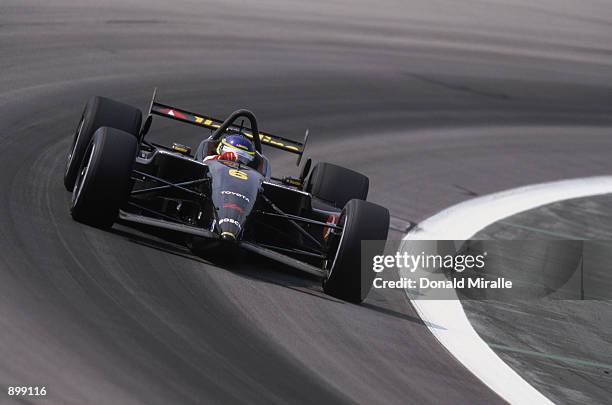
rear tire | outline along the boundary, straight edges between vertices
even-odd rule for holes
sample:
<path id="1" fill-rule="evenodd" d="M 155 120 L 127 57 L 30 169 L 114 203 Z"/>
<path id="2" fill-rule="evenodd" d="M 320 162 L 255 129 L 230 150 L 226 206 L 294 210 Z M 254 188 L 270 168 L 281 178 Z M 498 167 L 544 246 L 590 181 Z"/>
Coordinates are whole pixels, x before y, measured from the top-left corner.
<path id="1" fill-rule="evenodd" d="M 124 131 L 131 134 L 136 138 L 139 134 L 142 116 L 141 112 L 138 108 L 106 98 L 95 96 L 90 99 L 86 105 L 74 135 L 72 144 L 68 153 L 64 177 L 64 182 L 65 188 L 69 191 L 73 191 L 76 179 L 84 156 L 93 136 L 97 129 L 103 126 L 113 128 Z"/>
<path id="2" fill-rule="evenodd" d="M 369 187 L 369 181 L 368 177 L 349 169 L 329 163 L 322 162 L 316 164 L 309 177 L 305 187 L 305 191 L 310 192 L 312 196 L 336 207 L 342 209 L 350 199 L 366 200 Z"/>
<path id="3" fill-rule="evenodd" d="M 362 269 L 361 262 L 361 240 L 386 240 L 389 227 L 389 211 L 385 208 L 369 202 L 353 199 L 347 203 L 341 214 L 339 223 L 344 227 L 328 277 L 324 282 L 323 289 L 326 294 L 354 303 L 361 303 L 369 293 L 375 273 L 371 268 L 366 267 Z"/>
<path id="4" fill-rule="evenodd" d="M 71 215 L 77 221 L 104 228 L 112 226 L 116 219 L 119 210 L 127 200 L 131 183 L 131 175 L 137 151 L 137 139 L 131 134 L 113 128 L 101 127 L 94 134 L 93 138 L 85 152 L 83 161 L 77 176 L 72 198 Z"/>

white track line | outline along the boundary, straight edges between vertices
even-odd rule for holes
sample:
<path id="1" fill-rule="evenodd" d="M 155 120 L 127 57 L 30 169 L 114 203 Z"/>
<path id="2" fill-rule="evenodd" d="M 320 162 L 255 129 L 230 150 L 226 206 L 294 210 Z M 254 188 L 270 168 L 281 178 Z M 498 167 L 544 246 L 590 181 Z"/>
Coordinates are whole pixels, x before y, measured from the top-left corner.
<path id="1" fill-rule="evenodd" d="M 612 193 L 612 176 L 601 176 L 544 183 L 510 190 L 472 199 L 446 209 L 422 222 L 405 236 L 403 240 L 467 240 L 486 226 L 512 215 L 558 201 L 576 198 Z M 516 404 L 551 403 L 548 399 L 528 383 L 510 367 L 499 358 L 496 354 L 480 337 L 473 328 L 468 319 L 458 298 L 453 300 L 435 300 L 413 299 L 407 290 L 406 292 L 414 307 L 431 332 L 450 353 L 478 378 L 509 403 Z"/>

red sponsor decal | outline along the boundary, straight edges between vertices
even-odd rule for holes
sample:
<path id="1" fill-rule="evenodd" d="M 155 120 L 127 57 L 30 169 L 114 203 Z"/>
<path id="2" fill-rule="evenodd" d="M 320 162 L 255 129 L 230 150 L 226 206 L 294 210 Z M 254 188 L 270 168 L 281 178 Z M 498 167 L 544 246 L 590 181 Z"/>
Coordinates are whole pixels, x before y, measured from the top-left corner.
<path id="1" fill-rule="evenodd" d="M 171 116 L 181 119 L 187 119 L 187 117 L 185 115 L 178 111 L 171 109 L 162 109 L 162 113 Z"/>
<path id="2" fill-rule="evenodd" d="M 244 213 L 244 209 L 238 205 L 234 203 L 226 203 L 222 206 L 225 208 L 232 209 L 237 211 L 241 213 Z"/>
<path id="3" fill-rule="evenodd" d="M 326 218 L 326 223 L 336 225 L 338 220 L 338 216 L 334 215 L 328 215 L 327 220 Z M 327 241 L 332 230 L 332 228 L 328 227 L 324 227 L 323 230 L 323 241 Z"/>

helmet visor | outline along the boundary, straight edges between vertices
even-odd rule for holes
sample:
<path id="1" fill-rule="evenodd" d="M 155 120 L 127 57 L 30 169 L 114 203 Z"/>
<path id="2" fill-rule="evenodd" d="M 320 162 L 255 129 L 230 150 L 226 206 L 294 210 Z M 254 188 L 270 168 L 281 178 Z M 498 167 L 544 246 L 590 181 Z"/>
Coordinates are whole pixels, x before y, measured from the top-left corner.
<path id="1" fill-rule="evenodd" d="M 254 153 L 242 149 L 228 144 L 223 143 L 221 149 L 222 153 L 225 152 L 233 152 L 237 157 L 238 162 L 246 165 L 253 161 L 254 157 Z"/>

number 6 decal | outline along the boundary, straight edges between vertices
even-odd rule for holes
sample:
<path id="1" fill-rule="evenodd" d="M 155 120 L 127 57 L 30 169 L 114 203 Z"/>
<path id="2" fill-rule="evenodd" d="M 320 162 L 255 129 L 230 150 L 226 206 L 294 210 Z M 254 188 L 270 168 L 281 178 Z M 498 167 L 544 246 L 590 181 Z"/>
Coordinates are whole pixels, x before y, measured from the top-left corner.
<path id="1" fill-rule="evenodd" d="M 234 169 L 230 169 L 229 172 L 230 175 L 234 177 L 238 178 L 242 180 L 247 180 L 248 178 L 247 172 L 246 174 L 245 172 L 238 170 Z"/>

